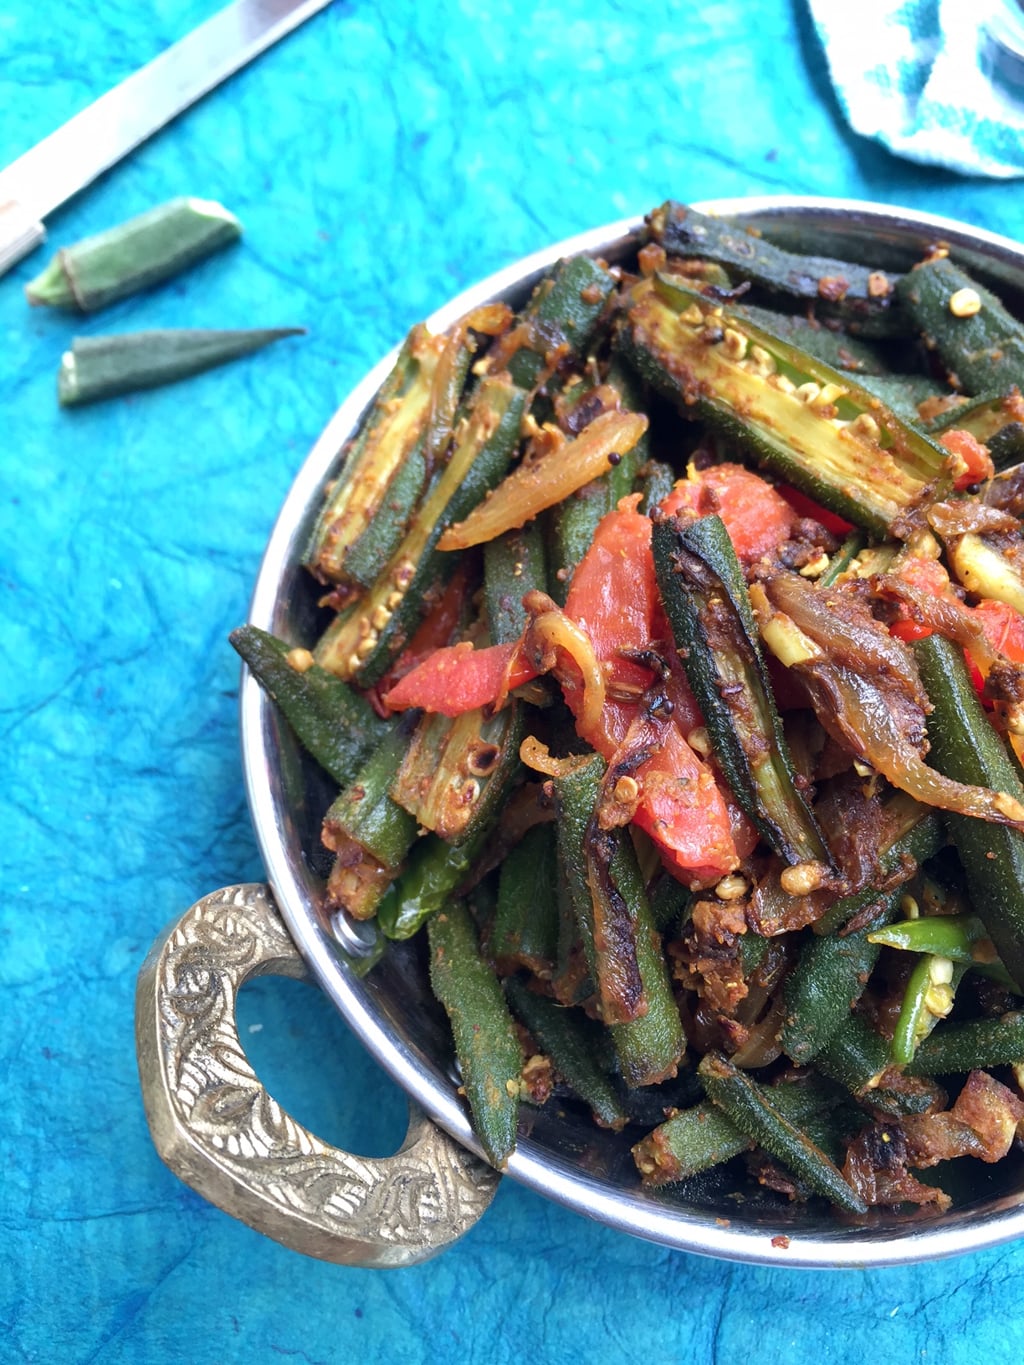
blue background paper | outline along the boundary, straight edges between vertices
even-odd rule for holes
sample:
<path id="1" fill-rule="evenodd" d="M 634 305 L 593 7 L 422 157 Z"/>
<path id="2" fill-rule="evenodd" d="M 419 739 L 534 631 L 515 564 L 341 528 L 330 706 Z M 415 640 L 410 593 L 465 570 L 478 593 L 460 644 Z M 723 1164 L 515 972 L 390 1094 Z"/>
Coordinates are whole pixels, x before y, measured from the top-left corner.
<path id="1" fill-rule="evenodd" d="M 245 221 L 245 241 L 169 285 L 84 321 L 26 308 L 21 287 L 48 258 L 44 249 L 0 281 L 0 548 L 3 897 L 0 910 L 0 1360 L 209 1363 L 234 1359 L 332 1361 L 558 1361 L 789 1359 L 1012 1362 L 1024 1358 L 1024 1244 L 913 1270 L 794 1274 L 691 1258 L 614 1234 L 505 1181 L 486 1219 L 441 1259 L 407 1271 L 369 1272 L 306 1261 L 236 1224 L 184 1188 L 159 1162 L 148 1139 L 137 1090 L 131 1025 L 135 974 L 150 943 L 167 922 L 207 890 L 262 875 L 242 794 L 237 731 L 237 665 L 225 636 L 242 619 L 265 539 L 294 472 L 340 398 L 409 326 L 468 283 L 555 239 L 662 201 L 767 192 L 856 196 L 928 208 L 1012 235 L 1024 235 L 1020 190 L 908 164 L 848 132 L 831 92 L 822 54 L 800 0 L 760 0 L 756 20 L 739 4 L 592 0 L 554 4 L 339 0 L 50 219 L 50 246 L 68 243 L 181 192 L 221 199 Z M 66 0 L 60 8 L 9 0 L 0 6 L 0 166 L 214 10 L 209 0 Z M 392 1150 L 404 1128 L 402 1098 L 308 987 L 263 981 L 242 995 L 242 1034 L 275 1093 L 323 1135 L 371 1156 Z M 178 387 L 69 413 L 56 408 L 53 376 L 69 336 L 165 325 L 230 326 L 304 324 L 310 334 Z"/>

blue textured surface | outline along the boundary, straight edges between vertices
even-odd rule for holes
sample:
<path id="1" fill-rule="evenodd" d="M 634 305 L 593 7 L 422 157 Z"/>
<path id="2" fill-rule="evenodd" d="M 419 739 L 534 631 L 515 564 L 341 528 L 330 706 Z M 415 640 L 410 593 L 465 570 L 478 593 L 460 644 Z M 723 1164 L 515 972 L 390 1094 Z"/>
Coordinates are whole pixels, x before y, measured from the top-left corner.
<path id="1" fill-rule="evenodd" d="M 263 543 L 294 471 L 340 397 L 407 327 L 461 287 L 541 244 L 663 200 L 774 191 L 845 195 L 912 204 L 1024 236 L 1021 191 L 902 162 L 845 129 L 801 0 L 761 0 L 756 13 L 714 0 L 674 5 L 664 20 L 647 0 L 548 4 L 339 0 L 50 220 L 52 246 L 71 241 L 180 192 L 220 198 L 245 221 L 245 242 L 176 283 L 81 323 L 26 308 L 20 289 L 46 258 L 42 251 L 0 282 L 2 671 L 3 784 L 0 996 L 0 1359 L 38 1361 L 402 1360 L 557 1361 L 785 1359 L 1014 1362 L 1024 1358 L 1024 1245 L 912 1270 L 791 1274 L 688 1258 L 611 1233 L 505 1182 L 488 1216 L 451 1252 L 424 1267 L 382 1274 L 306 1262 L 222 1216 L 171 1177 L 151 1149 L 137 1092 L 131 1024 L 135 972 L 159 929 L 205 891 L 261 874 L 242 794 L 237 747 L 236 663 L 224 637 L 243 618 Z M 5 0 L 0 9 L 0 166 L 214 9 L 202 0 L 66 0 L 59 12 L 28 0 Z M 370 1154 L 387 1151 L 402 1128 L 402 1099 L 311 991 L 264 982 L 244 998 L 243 1030 L 272 1089 L 323 1134 Z M 72 331 L 299 323 L 311 334 L 183 386 L 68 414 L 57 410 L 53 376 Z M 321 1075 L 306 1058 L 330 1056 Z"/>

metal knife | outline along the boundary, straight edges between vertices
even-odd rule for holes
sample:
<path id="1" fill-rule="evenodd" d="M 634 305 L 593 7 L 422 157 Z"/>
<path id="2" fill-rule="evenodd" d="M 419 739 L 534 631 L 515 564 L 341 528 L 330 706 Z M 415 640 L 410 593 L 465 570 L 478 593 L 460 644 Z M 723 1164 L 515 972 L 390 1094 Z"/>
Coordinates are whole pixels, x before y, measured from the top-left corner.
<path id="1" fill-rule="evenodd" d="M 46 238 L 42 219 L 246 63 L 329 4 L 331 0 L 236 0 L 87 107 L 0 172 L 0 276 Z"/>

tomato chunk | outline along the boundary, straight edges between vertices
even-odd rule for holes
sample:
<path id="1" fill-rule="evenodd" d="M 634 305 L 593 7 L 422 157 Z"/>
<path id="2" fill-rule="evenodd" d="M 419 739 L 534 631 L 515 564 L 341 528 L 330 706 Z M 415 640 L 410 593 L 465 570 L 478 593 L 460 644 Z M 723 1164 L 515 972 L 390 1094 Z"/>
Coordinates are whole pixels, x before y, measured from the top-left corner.
<path id="1" fill-rule="evenodd" d="M 758 475 L 739 465 L 724 463 L 693 472 L 684 480 L 679 481 L 661 505 L 663 512 L 674 514 L 684 510 L 700 516 L 716 513 L 722 518 L 738 557 L 745 564 L 750 564 L 775 551 L 791 534 L 799 514 L 774 488 Z"/>
<path id="2" fill-rule="evenodd" d="M 519 686 L 537 676 L 536 671 L 520 654 L 519 641 L 476 649 L 467 641 L 436 650 L 404 676 L 383 698 L 392 712 L 417 707 L 453 717 L 494 702 L 506 686 L 510 689 Z"/>
<path id="3" fill-rule="evenodd" d="M 954 486 L 959 492 L 994 475 L 994 466 L 986 446 L 981 443 L 967 430 L 953 429 L 942 434 L 938 440 L 952 455 Z"/>

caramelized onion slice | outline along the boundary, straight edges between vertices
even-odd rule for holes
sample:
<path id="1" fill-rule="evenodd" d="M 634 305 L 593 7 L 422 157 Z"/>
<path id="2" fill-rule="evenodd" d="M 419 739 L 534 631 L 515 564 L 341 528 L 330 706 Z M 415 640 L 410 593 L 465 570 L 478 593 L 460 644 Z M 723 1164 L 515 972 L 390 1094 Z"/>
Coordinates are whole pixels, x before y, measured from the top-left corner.
<path id="1" fill-rule="evenodd" d="M 573 440 L 557 445 L 536 458 L 526 457 L 484 501 L 480 503 L 466 519 L 448 528 L 437 542 L 440 550 L 459 550 L 491 540 L 508 530 L 521 527 L 541 512 L 563 501 L 595 478 L 607 472 L 620 456 L 630 451 L 647 429 L 648 421 L 643 414 L 610 410 L 596 418 Z"/>

